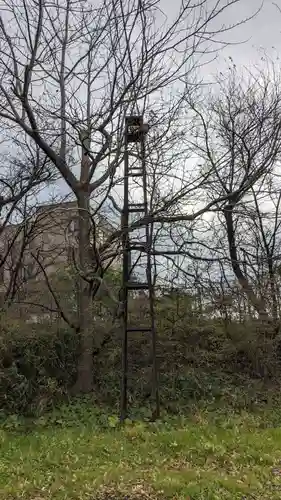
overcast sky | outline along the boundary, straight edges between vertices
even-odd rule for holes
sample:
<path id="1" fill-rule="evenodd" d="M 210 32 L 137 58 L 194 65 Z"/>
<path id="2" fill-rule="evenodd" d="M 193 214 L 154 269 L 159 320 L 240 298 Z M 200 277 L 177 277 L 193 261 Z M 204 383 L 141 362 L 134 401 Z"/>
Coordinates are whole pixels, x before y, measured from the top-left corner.
<path id="1" fill-rule="evenodd" d="M 205 70 L 209 72 L 218 70 L 223 63 L 223 59 L 231 56 L 237 65 L 248 65 L 252 63 L 258 63 L 261 59 L 261 50 L 265 49 L 269 56 L 276 58 L 277 53 L 281 51 L 281 14 L 278 10 L 273 0 L 263 0 L 263 4 L 261 11 L 255 18 L 242 25 L 224 36 L 224 40 L 231 42 L 245 42 L 238 45 L 225 48 L 220 54 L 217 61 Z M 261 4 L 262 0 L 241 0 L 238 4 L 232 7 L 228 8 L 220 19 L 220 23 L 231 24 L 243 19 L 251 17 Z M 175 14 L 175 5 L 181 0 L 161 0 L 161 6 L 170 19 Z M 208 6 L 212 6 L 215 0 L 207 0 Z M 281 10 L 281 0 L 275 0 L 275 3 L 279 5 Z"/>
<path id="2" fill-rule="evenodd" d="M 259 62 L 262 54 L 258 51 L 265 49 L 269 56 L 276 58 L 281 48 L 281 14 L 272 0 L 264 0 L 261 12 L 253 19 L 249 21 L 246 25 L 242 25 L 229 35 L 229 39 L 244 40 L 249 40 L 238 46 L 226 48 L 224 52 L 228 55 L 231 55 L 237 64 L 246 65 Z M 239 4 L 240 8 L 235 10 L 235 17 L 239 18 L 250 16 L 259 5 L 259 0 L 242 0 Z M 281 0 L 276 0 L 275 4 L 281 4 Z M 232 11 L 228 13 L 233 14 Z"/>
<path id="3" fill-rule="evenodd" d="M 272 0 L 264 0 L 262 8 L 259 14 L 245 24 L 240 26 L 227 35 L 227 40 L 237 42 L 244 42 L 234 46 L 227 46 L 221 53 L 216 64 L 212 64 L 212 69 L 219 69 L 225 58 L 231 56 L 238 66 L 248 66 L 254 64 L 262 64 L 261 58 L 264 50 L 269 57 L 276 59 L 280 53 L 281 45 L 281 14 Z M 242 0 L 239 4 L 239 8 L 231 9 L 225 14 L 225 22 L 234 22 L 237 20 L 251 16 L 254 11 L 259 7 L 259 0 Z M 280 3 L 281 8 L 281 0 L 276 0 L 276 3 Z"/>
<path id="4" fill-rule="evenodd" d="M 236 42 L 237 44 L 226 47 L 219 53 L 215 60 L 202 68 L 202 74 L 205 80 L 210 78 L 229 64 L 228 58 L 230 55 L 236 65 L 249 67 L 255 64 L 262 65 L 262 58 L 265 52 L 271 58 L 276 59 L 281 52 L 281 14 L 272 0 L 264 0 L 262 9 L 260 13 L 245 24 L 243 24 L 225 35 L 223 39 L 228 42 Z M 258 8 L 261 3 L 260 0 L 241 0 L 237 5 L 226 10 L 224 14 L 220 19 L 220 23 L 233 24 L 252 15 Z M 181 0 L 161 0 L 161 6 L 170 21 L 176 13 L 176 4 Z M 67 192 L 67 189 L 62 180 L 56 186 L 55 193 Z M 210 7 L 215 0 L 207 0 Z M 279 4 L 281 9 L 281 0 L 275 0 Z"/>

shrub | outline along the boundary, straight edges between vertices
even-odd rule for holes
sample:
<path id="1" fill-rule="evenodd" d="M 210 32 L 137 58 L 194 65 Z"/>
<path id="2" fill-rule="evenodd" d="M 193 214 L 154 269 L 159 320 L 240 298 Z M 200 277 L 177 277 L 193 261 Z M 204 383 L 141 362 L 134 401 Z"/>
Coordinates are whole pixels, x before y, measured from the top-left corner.
<path id="1" fill-rule="evenodd" d="M 167 315 L 161 309 L 157 315 L 158 349 L 158 362 L 160 374 L 160 390 L 162 407 L 166 406 L 168 410 L 177 411 L 199 401 L 226 400 L 234 399 L 237 405 L 242 405 L 247 396 L 238 398 L 237 394 L 253 385 L 249 380 L 276 380 L 281 372 L 278 351 L 281 344 L 279 339 L 271 339 L 263 334 L 255 323 L 240 324 L 230 323 L 226 329 L 224 324 L 218 320 L 208 321 L 192 316 L 189 310 L 185 316 L 183 307 L 178 317 L 170 310 Z M 18 414 L 40 414 L 65 396 L 69 396 L 69 391 L 76 379 L 76 369 L 79 350 L 79 338 L 73 331 L 55 325 L 45 324 L 23 327 L 18 324 L 4 326 L 0 335 L 0 405 L 7 413 Z M 119 401 L 121 372 L 121 331 L 117 324 L 110 338 L 95 356 L 94 371 L 95 386 L 94 391 L 95 400 L 115 408 Z M 149 408 L 151 392 L 151 337 L 147 334 L 136 333 L 130 335 L 129 350 L 129 368 L 128 387 L 130 407 L 138 407 Z M 108 318 L 105 314 L 95 326 L 95 339 L 97 346 L 108 334 Z M 139 324 L 145 319 L 144 299 L 133 312 L 133 324 Z"/>
<path id="2" fill-rule="evenodd" d="M 43 412 L 67 391 L 74 381 L 76 376 L 76 366 L 79 339 L 75 333 L 68 329 L 51 328 L 48 324 L 29 326 L 24 329 L 18 325 L 2 330 L 0 337 L 0 406 L 5 412 L 31 414 Z"/>

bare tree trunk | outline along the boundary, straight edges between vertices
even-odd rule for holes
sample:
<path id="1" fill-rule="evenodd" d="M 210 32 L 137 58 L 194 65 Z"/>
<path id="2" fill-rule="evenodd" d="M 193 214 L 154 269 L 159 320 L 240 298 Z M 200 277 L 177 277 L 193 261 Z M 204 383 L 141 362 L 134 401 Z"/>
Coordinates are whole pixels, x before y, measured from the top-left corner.
<path id="1" fill-rule="evenodd" d="M 78 360 L 77 373 L 77 380 L 75 386 L 74 391 L 78 393 L 88 393 L 92 390 L 93 382 L 93 333 L 91 321 L 91 295 L 90 284 L 80 274 L 78 286 L 78 318 L 80 334 L 80 355 Z M 87 191 L 79 190 L 77 197 L 79 216 L 78 220 L 79 242 L 79 265 L 81 273 L 86 275 L 88 269 L 93 266 L 90 257 L 90 223 L 89 200 L 89 195 Z"/>

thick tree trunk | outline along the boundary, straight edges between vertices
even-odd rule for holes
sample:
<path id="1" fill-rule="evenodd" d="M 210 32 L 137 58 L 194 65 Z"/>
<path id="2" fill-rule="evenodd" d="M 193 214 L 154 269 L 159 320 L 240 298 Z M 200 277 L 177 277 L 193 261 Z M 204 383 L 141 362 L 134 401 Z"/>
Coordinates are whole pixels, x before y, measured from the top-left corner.
<path id="1" fill-rule="evenodd" d="M 90 284 L 80 276 L 78 286 L 78 317 L 80 333 L 80 352 L 77 369 L 77 380 L 74 389 L 76 393 L 88 393 L 92 390 L 93 382 L 93 348 L 94 344 L 93 337 L 93 332 L 91 318 L 91 303 Z M 80 190 L 77 196 L 79 214 L 78 222 L 79 242 L 79 267 L 81 272 L 87 274 L 87 270 L 91 268 L 92 264 L 90 256 L 90 224 L 89 201 L 89 195 L 87 191 Z"/>

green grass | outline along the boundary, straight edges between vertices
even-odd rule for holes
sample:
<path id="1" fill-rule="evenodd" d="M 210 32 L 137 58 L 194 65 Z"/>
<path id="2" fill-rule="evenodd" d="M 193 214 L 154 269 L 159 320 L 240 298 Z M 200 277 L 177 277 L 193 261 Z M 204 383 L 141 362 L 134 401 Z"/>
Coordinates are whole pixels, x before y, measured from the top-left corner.
<path id="1" fill-rule="evenodd" d="M 193 411 L 187 417 L 169 418 L 159 423 L 128 422 L 123 428 L 119 428 L 114 417 L 104 416 L 88 404 L 76 404 L 33 422 L 26 424 L 15 418 L 3 421 L 0 430 L 0 498 L 4 500 L 18 499 L 31 500 L 79 500 L 109 498 L 163 498 L 202 500 L 253 500 L 281 500 L 281 478 L 278 474 L 279 468 L 281 474 L 281 409 L 264 408 L 258 414 L 226 412 L 221 409 Z"/>

